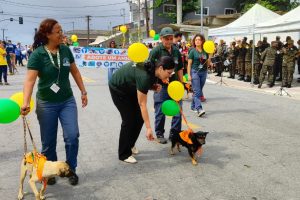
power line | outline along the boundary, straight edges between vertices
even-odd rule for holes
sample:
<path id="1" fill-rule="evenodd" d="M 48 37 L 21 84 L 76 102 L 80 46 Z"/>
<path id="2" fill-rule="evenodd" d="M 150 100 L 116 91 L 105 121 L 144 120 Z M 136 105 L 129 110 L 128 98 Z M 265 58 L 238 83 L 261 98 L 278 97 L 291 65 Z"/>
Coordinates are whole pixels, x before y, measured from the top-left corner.
<path id="1" fill-rule="evenodd" d="M 102 7 L 114 5 L 124 4 L 128 2 L 124 1 L 126 2 L 113 3 L 107 4 L 96 5 L 84 6 L 51 6 L 41 5 L 29 4 L 18 2 L 17 3 L 12 1 L 4 0 L 0 0 L 1 2 L 6 3 L 14 4 L 14 5 L 22 7 L 25 6 L 39 7 L 46 8 L 56 8 L 73 9 L 78 9 L 87 8 Z"/>

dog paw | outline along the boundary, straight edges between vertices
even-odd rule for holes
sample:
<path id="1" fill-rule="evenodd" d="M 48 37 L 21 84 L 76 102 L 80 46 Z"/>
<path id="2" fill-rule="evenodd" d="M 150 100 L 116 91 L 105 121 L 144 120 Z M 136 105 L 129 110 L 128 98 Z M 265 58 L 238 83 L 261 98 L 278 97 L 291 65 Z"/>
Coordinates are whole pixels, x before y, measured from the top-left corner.
<path id="1" fill-rule="evenodd" d="M 170 150 L 169 153 L 171 155 L 175 155 L 174 151 L 172 150 Z"/>
<path id="2" fill-rule="evenodd" d="M 19 193 L 18 198 L 18 200 L 22 200 L 24 196 L 22 193 Z"/>
<path id="3" fill-rule="evenodd" d="M 198 164 L 197 161 L 193 160 L 192 159 L 192 164 L 195 166 Z"/>

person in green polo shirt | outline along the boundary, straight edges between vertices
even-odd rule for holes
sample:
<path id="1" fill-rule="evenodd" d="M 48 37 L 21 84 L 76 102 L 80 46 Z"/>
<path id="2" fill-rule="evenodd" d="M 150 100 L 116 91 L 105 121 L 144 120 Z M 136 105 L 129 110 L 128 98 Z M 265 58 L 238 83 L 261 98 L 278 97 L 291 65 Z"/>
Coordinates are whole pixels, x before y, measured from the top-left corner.
<path id="1" fill-rule="evenodd" d="M 146 136 L 149 141 L 154 140 L 147 107 L 147 96 L 148 90 L 152 89 L 157 92 L 161 90 L 161 86 L 158 82 L 158 80 L 164 80 L 169 78 L 174 71 L 174 62 L 172 58 L 168 56 L 162 56 L 155 64 L 150 62 L 143 63 L 139 63 L 135 66 L 132 62 L 128 63 L 114 73 L 109 83 L 109 87 L 113 102 L 121 114 L 122 121 L 120 133 L 118 154 L 120 160 L 129 163 L 135 163 L 138 161 L 131 155 L 139 153 L 135 145 L 144 122 L 147 130 Z"/>
<path id="2" fill-rule="evenodd" d="M 181 57 L 181 54 L 179 50 L 173 43 L 174 32 L 171 27 L 166 27 L 161 30 L 160 34 L 162 43 L 153 49 L 150 53 L 149 59 L 151 62 L 155 62 L 160 59 L 160 57 L 164 56 L 168 56 L 172 57 L 175 63 L 175 72 L 171 78 L 167 81 L 170 82 L 176 80 L 182 82 L 183 76 L 183 65 Z M 165 116 L 162 112 L 161 108 L 162 104 L 165 100 L 171 99 L 167 92 L 167 84 L 161 82 L 162 86 L 162 91 L 154 93 L 155 113 L 155 130 L 158 141 L 162 144 L 166 144 L 167 140 L 164 137 L 165 128 L 164 130 L 165 121 Z M 171 139 L 172 135 L 177 132 L 181 132 L 181 113 L 172 118 L 172 124 L 170 132 L 169 139 Z M 181 100 L 179 104 L 182 104 Z"/>
<path id="3" fill-rule="evenodd" d="M 87 105 L 87 93 L 84 86 L 81 75 L 74 61 L 74 58 L 69 48 L 62 43 L 63 36 L 60 24 L 55 19 L 45 19 L 41 24 L 34 38 L 34 42 L 33 46 L 34 50 L 28 62 L 27 66 L 28 70 L 24 84 L 24 102 L 21 108 L 21 114 L 26 115 L 30 110 L 29 104 L 35 82 L 38 76 L 39 78 L 36 105 L 36 112 L 40 127 L 42 149 L 42 153 L 46 156 L 49 161 L 57 161 L 56 147 L 58 119 L 62 126 L 66 152 L 66 161 L 74 173 L 69 179 L 70 184 L 74 185 L 78 185 L 78 177 L 76 173 L 79 138 L 79 132 L 76 102 L 70 84 L 69 78 L 70 72 L 81 91 L 82 108 Z M 48 185 L 56 184 L 55 177 L 48 179 Z"/>

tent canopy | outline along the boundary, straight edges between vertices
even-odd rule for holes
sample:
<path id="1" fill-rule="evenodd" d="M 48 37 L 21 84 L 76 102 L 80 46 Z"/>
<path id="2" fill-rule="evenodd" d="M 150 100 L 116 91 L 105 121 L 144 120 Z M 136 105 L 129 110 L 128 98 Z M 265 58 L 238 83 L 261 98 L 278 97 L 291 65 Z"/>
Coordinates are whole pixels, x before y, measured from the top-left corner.
<path id="1" fill-rule="evenodd" d="M 259 23 L 256 28 L 256 33 L 265 33 L 284 32 L 291 32 L 300 31 L 300 6 L 298 6 L 298 7 L 294 9 L 282 16 L 278 18 L 274 19 L 268 21 L 263 23 Z"/>
<path id="2" fill-rule="evenodd" d="M 247 35 L 252 34 L 254 30 L 254 26 L 262 22 L 263 21 L 268 21 L 272 19 L 280 17 L 277 13 L 273 12 L 266 8 L 258 4 L 255 4 L 254 6 L 239 18 L 231 23 L 225 26 L 219 28 L 209 29 L 209 31 L 208 35 L 211 36 L 220 36 L 241 35 Z"/>

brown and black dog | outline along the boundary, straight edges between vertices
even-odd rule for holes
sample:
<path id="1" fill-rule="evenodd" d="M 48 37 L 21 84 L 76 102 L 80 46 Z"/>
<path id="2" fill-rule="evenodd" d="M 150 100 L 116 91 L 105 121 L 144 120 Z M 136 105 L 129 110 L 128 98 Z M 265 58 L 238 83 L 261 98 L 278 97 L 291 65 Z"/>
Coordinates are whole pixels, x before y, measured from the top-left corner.
<path id="1" fill-rule="evenodd" d="M 202 145 L 204 145 L 206 140 L 206 135 L 209 133 L 200 131 L 194 133 L 192 130 L 185 130 L 174 134 L 172 137 L 172 144 L 170 152 L 171 155 L 175 155 L 174 150 L 175 145 L 176 145 L 179 152 L 181 151 L 179 145 L 185 146 L 188 150 L 190 156 L 192 160 L 192 164 L 195 165 L 197 165 L 197 161 L 195 157 L 195 153 L 196 154 L 199 156 L 201 156 L 202 152 L 203 152 Z"/>
<path id="2" fill-rule="evenodd" d="M 45 199 L 44 193 L 47 185 L 47 179 L 56 176 L 65 177 L 69 177 L 73 175 L 74 173 L 66 162 L 60 161 L 53 162 L 51 161 L 47 161 L 46 157 L 39 153 L 34 151 L 35 152 L 30 152 L 25 155 L 22 161 L 21 166 L 21 171 L 19 191 L 18 198 L 19 200 L 23 199 L 24 194 L 23 191 L 23 183 L 27 173 L 29 173 L 30 179 L 29 178 L 29 183 L 31 188 L 34 193 L 35 197 L 36 200 L 41 200 Z M 37 190 L 35 183 L 37 182 L 39 181 L 43 182 L 42 187 L 40 191 Z"/>

